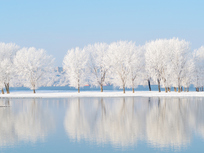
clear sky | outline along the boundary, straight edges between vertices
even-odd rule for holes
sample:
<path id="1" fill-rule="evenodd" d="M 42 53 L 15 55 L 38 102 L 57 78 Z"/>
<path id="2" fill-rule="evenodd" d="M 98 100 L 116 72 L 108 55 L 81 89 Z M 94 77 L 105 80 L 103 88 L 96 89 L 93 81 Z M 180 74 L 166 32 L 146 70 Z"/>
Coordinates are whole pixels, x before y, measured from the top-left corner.
<path id="1" fill-rule="evenodd" d="M 56 59 L 56 66 L 62 66 L 62 60 L 68 49 L 75 47 L 80 47 L 97 42 L 103 42 L 110 43 L 119 40 L 130 40 L 135 41 L 137 45 L 142 45 L 151 40 L 159 38 L 168 38 L 177 37 L 191 42 L 192 49 L 197 48 L 204 44 L 204 0 L 70 0 L 4 0 L 0 0 L 0 42 L 13 42 L 23 47 L 29 47 L 44 48 L 48 53 L 53 55 Z"/>

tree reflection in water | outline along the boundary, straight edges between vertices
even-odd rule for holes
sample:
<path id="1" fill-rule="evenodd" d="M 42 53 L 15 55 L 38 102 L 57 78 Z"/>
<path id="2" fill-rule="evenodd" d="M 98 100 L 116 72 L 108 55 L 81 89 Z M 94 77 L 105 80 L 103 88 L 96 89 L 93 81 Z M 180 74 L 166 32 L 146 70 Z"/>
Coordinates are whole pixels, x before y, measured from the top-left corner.
<path id="1" fill-rule="evenodd" d="M 11 146 L 21 141 L 34 143 L 39 139 L 43 141 L 47 135 L 48 132 L 54 128 L 54 120 L 52 119 L 52 115 L 48 112 L 46 108 L 41 108 L 41 107 L 40 103 L 36 102 L 35 103 L 35 99 L 10 99 L 12 100 L 6 99 L 1 99 L 1 105 L 10 106 L 12 107 L 5 107 L 0 108 L 0 121 L 1 119 L 0 128 L 0 147 L 5 146 Z"/>
<path id="2" fill-rule="evenodd" d="M 204 103 L 202 98 L 164 98 L 166 97 L 158 98 L 137 98 L 130 97 L 126 98 L 74 98 L 70 100 L 67 110 L 64 122 L 65 129 L 69 137 L 73 140 L 79 141 L 83 139 L 93 142 L 100 143 L 111 143 L 114 147 L 123 146 L 137 145 L 138 140 L 143 140 L 150 145 L 154 147 L 164 148 L 168 147 L 177 148 L 184 147 L 190 144 L 193 134 L 197 133 L 204 137 Z"/>
<path id="3" fill-rule="evenodd" d="M 93 142 L 97 144 L 112 144 L 113 147 L 122 147 L 137 146 L 138 142 L 145 142 L 152 147 L 165 148 L 179 148 L 188 146 L 191 142 L 195 134 L 204 139 L 204 98 L 169 98 L 128 97 L 124 98 L 78 98 L 56 99 L 0 99 L 0 121 L 0 148 L 28 142 L 34 143 L 48 141 L 47 136 L 55 129 L 56 123 L 60 123 L 62 117 L 65 125 L 59 124 L 56 126 L 61 130 L 56 130 L 56 135 L 61 134 L 64 136 L 61 126 L 65 126 L 64 127 L 69 139 L 76 141 L 84 140 L 89 142 Z"/>

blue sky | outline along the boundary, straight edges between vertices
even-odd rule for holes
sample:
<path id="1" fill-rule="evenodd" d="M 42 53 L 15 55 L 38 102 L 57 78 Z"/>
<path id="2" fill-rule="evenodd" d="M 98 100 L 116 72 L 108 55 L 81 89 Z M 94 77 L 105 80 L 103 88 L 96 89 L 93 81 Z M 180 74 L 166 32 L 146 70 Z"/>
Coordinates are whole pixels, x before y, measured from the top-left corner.
<path id="1" fill-rule="evenodd" d="M 29 47 L 44 48 L 48 53 L 53 55 L 56 59 L 56 66 L 61 66 L 63 58 L 68 49 L 79 46 L 80 47 L 97 42 L 103 42 L 110 43 L 119 40 L 130 40 L 135 41 L 137 45 L 142 45 L 151 40 L 159 38 L 168 38 L 177 37 L 191 42 L 192 49 L 197 48 L 204 44 L 204 1 L 198 0 L 195 1 L 191 0 L 117 0 L 74 0 L 70 1 L 60 0 L 36 0 L 32 1 L 28 0 L 0 0 L 0 42 L 13 42 L 23 47 Z"/>

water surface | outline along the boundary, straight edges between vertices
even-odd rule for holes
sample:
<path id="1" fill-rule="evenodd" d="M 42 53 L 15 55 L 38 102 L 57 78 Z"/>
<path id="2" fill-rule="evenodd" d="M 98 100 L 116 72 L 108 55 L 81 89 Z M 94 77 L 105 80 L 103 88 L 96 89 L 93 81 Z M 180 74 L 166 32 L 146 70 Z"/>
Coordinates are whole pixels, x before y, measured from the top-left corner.
<path id="1" fill-rule="evenodd" d="M 0 99 L 0 152 L 6 153 L 9 152 L 50 152 L 110 152 L 204 152 L 204 98 L 166 98 L 130 97 L 125 98 L 83 98 L 39 99 Z"/>

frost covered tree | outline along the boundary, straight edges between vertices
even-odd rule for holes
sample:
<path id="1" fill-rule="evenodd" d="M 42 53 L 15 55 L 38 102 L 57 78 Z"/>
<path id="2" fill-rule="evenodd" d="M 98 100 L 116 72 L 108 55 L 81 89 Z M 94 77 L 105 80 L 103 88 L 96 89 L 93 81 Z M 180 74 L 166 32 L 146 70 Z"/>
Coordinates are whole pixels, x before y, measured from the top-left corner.
<path id="1" fill-rule="evenodd" d="M 130 44 L 129 48 L 130 50 L 129 55 L 130 53 L 130 58 L 128 63 L 129 67 L 129 71 L 130 71 L 128 78 L 127 87 L 132 88 L 133 94 L 134 92 L 134 87 L 135 89 L 140 82 L 141 82 L 141 78 L 143 75 L 143 71 L 142 71 L 145 65 L 144 54 L 144 47 L 136 46 L 134 44 Z"/>
<path id="2" fill-rule="evenodd" d="M 53 65 L 54 59 L 52 56 L 48 55 L 44 49 L 37 49 L 33 47 L 29 48 L 23 48 L 17 52 L 14 61 L 14 63 L 16 67 L 16 70 L 22 82 L 23 86 L 27 87 L 33 90 L 33 93 L 35 93 L 35 91 L 38 87 L 42 86 L 46 86 L 49 82 L 53 71 Z"/>
<path id="3" fill-rule="evenodd" d="M 16 53 L 16 52 L 19 48 L 20 47 L 13 43 L 4 43 L 0 42 L 0 87 L 2 91 L 2 94 L 4 94 L 3 86 L 4 88 L 4 85 L 7 92 L 8 94 L 9 92 L 9 88 L 11 79 L 15 76 L 14 69 L 13 59 Z"/>
<path id="4" fill-rule="evenodd" d="M 165 49 L 167 42 L 167 40 L 159 39 L 158 40 L 152 41 L 146 44 L 146 50 L 145 57 L 146 67 L 145 67 L 147 72 L 151 77 L 154 81 L 158 83 L 158 89 L 160 93 L 161 91 L 160 86 L 162 80 L 165 85 L 166 81 L 166 78 L 168 74 L 167 69 L 166 60 L 167 54 Z"/>
<path id="5" fill-rule="evenodd" d="M 150 42 L 146 44 L 146 52 L 145 56 L 146 60 L 146 69 L 147 71 L 150 75 L 153 80 L 158 82 L 158 86 L 159 92 L 161 91 L 160 86 L 161 83 L 165 88 L 166 93 L 169 89 L 170 91 L 171 86 L 177 87 L 179 93 L 181 90 L 181 86 L 185 86 L 185 87 L 189 86 L 191 78 L 190 73 L 191 75 L 192 66 L 187 61 L 191 62 L 190 61 L 190 50 L 189 43 L 184 40 L 179 40 L 178 38 L 175 38 L 171 39 L 160 39 L 153 41 Z"/>
<path id="6" fill-rule="evenodd" d="M 101 90 L 102 93 L 103 91 L 103 87 L 107 82 L 107 77 L 110 67 L 110 61 L 111 59 L 108 53 L 108 44 L 104 43 L 96 43 L 93 45 L 89 45 L 84 48 L 87 53 L 89 53 L 89 55 L 88 68 L 90 73 L 89 76 L 89 80 L 92 86 L 98 87 L 99 86 Z"/>
<path id="7" fill-rule="evenodd" d="M 111 82 L 114 86 L 118 86 L 121 88 L 123 88 L 123 93 L 125 93 L 125 88 L 127 85 L 131 70 L 130 68 L 132 57 L 134 53 L 135 49 L 135 43 L 126 41 L 117 41 L 119 42 L 114 42 L 110 44 L 109 49 L 109 53 L 112 58 L 110 62 L 111 64 L 111 73 L 112 77 Z"/>
<path id="8" fill-rule="evenodd" d="M 194 50 L 193 54 L 194 62 L 195 66 L 193 71 L 194 73 L 193 72 L 194 76 L 193 83 L 196 89 L 196 91 L 199 91 L 199 88 L 202 88 L 203 91 L 204 81 L 204 46 L 201 46 L 199 49 L 195 50 Z"/>
<path id="9" fill-rule="evenodd" d="M 191 52 L 190 54 L 191 54 L 189 59 L 188 62 L 187 62 L 185 67 L 183 71 L 185 72 L 183 72 L 185 75 L 182 79 L 181 83 L 183 87 L 184 92 L 187 92 L 185 91 L 189 92 L 189 87 L 191 83 L 192 85 L 194 77 L 194 72 L 195 64 L 193 58 L 191 58 L 192 56 Z"/>
<path id="10" fill-rule="evenodd" d="M 86 78 L 86 71 L 87 67 L 88 55 L 85 51 L 77 47 L 74 49 L 68 50 L 68 51 L 65 57 L 64 58 L 63 63 L 63 67 L 66 72 L 67 77 L 69 81 L 69 85 L 78 89 L 78 94 L 80 91 L 80 87 L 84 86 L 87 83 Z"/>
<path id="11" fill-rule="evenodd" d="M 190 74 L 192 73 L 188 73 L 186 72 L 190 70 L 186 70 L 191 66 L 191 63 L 189 63 L 191 59 L 191 55 L 190 43 L 184 40 L 180 40 L 177 38 L 173 38 L 172 41 L 171 45 L 173 46 L 172 55 L 171 67 L 172 71 L 172 76 L 173 82 L 172 82 L 174 86 L 178 88 L 178 92 L 180 92 L 182 90 L 183 80 L 188 79 L 186 78 L 190 79 L 191 75 Z"/>

